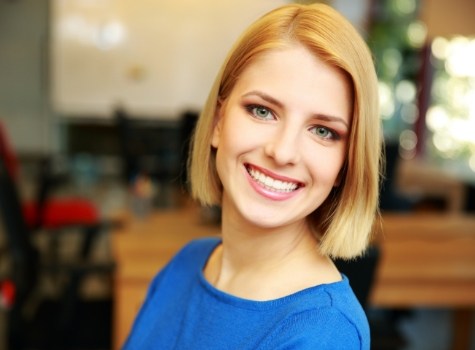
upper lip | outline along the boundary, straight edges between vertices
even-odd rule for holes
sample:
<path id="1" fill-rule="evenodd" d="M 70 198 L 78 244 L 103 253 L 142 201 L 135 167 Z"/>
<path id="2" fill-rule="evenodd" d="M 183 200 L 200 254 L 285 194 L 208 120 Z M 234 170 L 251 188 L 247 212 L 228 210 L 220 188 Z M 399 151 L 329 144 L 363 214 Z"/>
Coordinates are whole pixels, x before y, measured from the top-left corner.
<path id="1" fill-rule="evenodd" d="M 245 163 L 245 167 L 248 168 L 252 168 L 274 179 L 279 180 L 283 182 L 288 182 L 298 184 L 299 188 L 305 185 L 301 182 L 295 179 L 277 174 L 267 169 L 262 168 L 253 164 L 247 163 Z"/>

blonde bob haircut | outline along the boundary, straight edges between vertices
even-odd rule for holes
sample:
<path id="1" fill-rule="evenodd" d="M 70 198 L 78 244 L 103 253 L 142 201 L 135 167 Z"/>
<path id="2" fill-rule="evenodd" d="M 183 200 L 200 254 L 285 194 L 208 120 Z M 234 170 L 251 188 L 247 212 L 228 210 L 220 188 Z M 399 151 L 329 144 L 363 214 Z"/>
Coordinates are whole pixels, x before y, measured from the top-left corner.
<path id="1" fill-rule="evenodd" d="M 329 6 L 321 4 L 302 5 L 298 4 L 290 4 L 278 8 L 266 14 L 248 27 L 232 48 L 218 74 L 199 119 L 196 127 L 190 155 L 189 171 L 192 196 L 204 205 L 220 205 L 223 189 L 216 170 L 216 150 L 211 147 L 211 140 L 218 103 L 227 99 L 244 69 L 265 52 L 281 49 L 297 44 L 302 45 L 314 55 L 340 70 L 345 74 L 352 89 L 353 99 L 353 111 L 350 128 L 347 157 L 342 170 L 340 185 L 334 189 L 318 209 L 308 217 L 309 224 L 320 242 L 319 247 L 321 253 L 336 258 L 351 258 L 362 254 L 368 244 L 377 212 L 382 138 L 379 117 L 377 83 L 377 79 L 371 54 L 365 42 L 352 25 L 341 15 Z"/>

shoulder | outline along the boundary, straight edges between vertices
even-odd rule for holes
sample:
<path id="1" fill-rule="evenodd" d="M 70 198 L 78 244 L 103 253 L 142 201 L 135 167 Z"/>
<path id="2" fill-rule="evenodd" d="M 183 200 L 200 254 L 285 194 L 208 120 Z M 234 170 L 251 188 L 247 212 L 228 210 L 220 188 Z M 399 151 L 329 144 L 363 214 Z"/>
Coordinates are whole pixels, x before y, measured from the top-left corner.
<path id="1" fill-rule="evenodd" d="M 326 306 L 305 310 L 291 315 L 282 322 L 274 334 L 274 336 L 270 343 L 272 349 L 297 349 L 301 350 L 320 349 L 324 350 L 335 349 L 362 350 L 370 350 L 370 341 L 369 328 L 366 320 L 359 322 L 357 318 L 353 318 L 345 311 L 332 306 Z"/>
<path id="2" fill-rule="evenodd" d="M 279 345 L 283 349 L 352 349 L 365 350 L 369 349 L 369 330 L 366 331 L 366 325 L 357 324 L 344 313 L 333 307 L 324 307 L 313 310 L 303 311 L 288 318 L 281 328 L 280 334 L 286 334 L 285 344 Z"/>
<path id="3" fill-rule="evenodd" d="M 170 261 L 167 265 L 173 265 L 191 263 L 195 264 L 200 262 L 205 263 L 208 258 L 217 245 L 222 241 L 219 237 L 207 237 L 193 240 L 189 242 L 178 251 Z"/>
<path id="4" fill-rule="evenodd" d="M 270 338 L 272 345 L 268 348 L 277 349 L 353 349 L 366 350 L 370 348 L 370 333 L 368 321 L 362 308 L 349 285 L 347 277 L 343 277 L 342 281 L 309 289 L 300 298 L 296 298 L 292 304 L 294 312 L 290 313 L 280 324 Z"/>
<path id="5" fill-rule="evenodd" d="M 159 273 L 157 274 L 152 282 L 151 290 L 165 278 L 172 278 L 179 279 L 183 277 L 183 275 L 193 274 L 200 271 L 203 267 L 211 253 L 221 241 L 221 239 L 217 237 L 211 237 L 207 238 L 204 238 L 193 240 L 188 243 L 178 251 L 175 255 Z"/>
<path id="6" fill-rule="evenodd" d="M 222 240 L 218 237 L 207 237 L 193 240 L 188 243 L 178 252 L 177 256 L 190 255 L 195 255 L 204 256 L 206 259 L 209 255 L 214 249 Z"/>
<path id="7" fill-rule="evenodd" d="M 199 268 L 202 268 L 215 248 L 221 241 L 221 239 L 217 237 L 207 237 L 193 240 L 188 243 L 182 248 L 178 252 L 172 259 L 169 264 L 174 265 L 185 265 L 186 268 L 190 263 L 194 266 L 199 266 Z"/>

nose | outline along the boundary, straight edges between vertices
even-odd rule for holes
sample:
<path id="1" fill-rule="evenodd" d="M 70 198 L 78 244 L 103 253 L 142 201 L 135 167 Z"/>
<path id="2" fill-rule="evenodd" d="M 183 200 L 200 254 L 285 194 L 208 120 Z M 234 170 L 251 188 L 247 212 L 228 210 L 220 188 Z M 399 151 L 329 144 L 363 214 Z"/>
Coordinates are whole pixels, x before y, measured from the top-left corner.
<path id="1" fill-rule="evenodd" d="M 294 165 L 300 161 L 300 143 L 299 141 L 301 136 L 296 128 L 289 125 L 282 125 L 274 131 L 267 141 L 264 149 L 267 156 L 273 159 L 276 164 L 281 166 L 288 165 Z"/>

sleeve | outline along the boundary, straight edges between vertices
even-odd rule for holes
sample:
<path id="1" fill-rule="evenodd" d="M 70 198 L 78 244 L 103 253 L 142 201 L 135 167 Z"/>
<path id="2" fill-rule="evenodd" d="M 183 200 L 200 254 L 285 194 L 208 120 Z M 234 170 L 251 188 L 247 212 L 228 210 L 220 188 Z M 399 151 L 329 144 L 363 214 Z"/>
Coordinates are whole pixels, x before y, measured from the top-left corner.
<path id="1" fill-rule="evenodd" d="M 326 308 L 318 310 L 306 311 L 294 315 L 287 320 L 275 331 L 270 344 L 264 348 L 282 350 L 308 350 L 312 349 L 327 350 L 333 349 L 358 350 L 369 350 L 369 335 L 364 335 L 359 329 L 359 327 L 349 320 L 345 315 L 335 308 Z"/>

